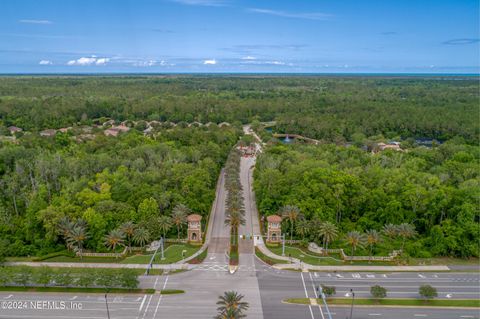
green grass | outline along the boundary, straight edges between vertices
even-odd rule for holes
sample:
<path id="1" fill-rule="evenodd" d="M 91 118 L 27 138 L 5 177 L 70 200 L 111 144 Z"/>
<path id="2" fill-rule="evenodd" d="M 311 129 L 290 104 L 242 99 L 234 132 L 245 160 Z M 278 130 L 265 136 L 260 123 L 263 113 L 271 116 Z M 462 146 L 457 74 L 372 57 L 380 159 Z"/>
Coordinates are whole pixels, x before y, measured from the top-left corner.
<path id="1" fill-rule="evenodd" d="M 71 288 L 65 287 L 27 287 L 9 286 L 5 287 L 0 287 L 0 291 L 15 292 L 56 292 L 79 293 L 105 293 L 107 290 L 104 288 L 94 288 L 72 287 Z M 147 294 L 152 294 L 156 291 L 153 289 L 130 289 L 116 288 L 108 289 L 108 293 L 124 293 Z"/>
<path id="2" fill-rule="evenodd" d="M 285 256 L 290 256 L 298 259 L 305 263 L 312 265 L 323 265 L 327 266 L 336 265 L 370 265 L 368 266 L 377 265 L 395 265 L 395 262 L 378 262 L 358 261 L 351 262 L 339 260 L 337 255 L 334 256 L 338 258 L 330 256 L 321 256 L 318 254 L 311 252 L 306 249 L 302 249 L 298 247 L 285 246 Z M 268 246 L 271 251 L 278 255 L 282 255 L 282 249 L 281 245 L 277 247 L 272 246 Z"/>
<path id="3" fill-rule="evenodd" d="M 69 270 L 73 273 L 81 273 L 85 272 L 86 269 L 90 269 L 92 268 L 71 267 L 63 267 L 47 266 L 53 271 L 65 270 Z M 149 273 L 149 275 L 162 275 L 164 271 L 161 269 L 151 269 Z M 142 269 L 132 268 L 132 272 L 133 271 L 138 275 L 144 275 L 146 269 Z M 5 266 L 10 268 L 23 267 L 29 267 L 27 266 Z M 107 269 L 118 270 L 118 268 L 100 268 L 103 269 Z M 36 267 L 30 267 L 33 268 L 38 268 Z"/>
<path id="4" fill-rule="evenodd" d="M 187 262 L 190 264 L 199 264 L 203 262 L 203 261 L 207 256 L 208 252 L 208 248 L 201 253 L 197 256 L 189 261 Z"/>
<path id="5" fill-rule="evenodd" d="M 255 252 L 256 256 L 269 265 L 280 264 L 284 264 L 289 262 L 287 261 L 277 259 L 271 258 L 265 255 L 256 247 L 255 248 Z"/>
<path id="6" fill-rule="evenodd" d="M 55 256 L 57 257 L 49 258 L 42 261 L 45 262 L 58 262 L 79 263 L 118 263 L 122 261 L 123 259 L 119 257 L 120 258 L 110 257 L 82 257 L 82 260 L 78 257 L 60 256 Z"/>
<path id="7" fill-rule="evenodd" d="M 165 259 L 161 261 L 161 254 L 160 250 L 155 257 L 154 264 L 165 264 L 174 263 L 191 256 L 201 247 L 196 245 L 182 244 L 173 244 L 164 249 L 164 255 Z M 151 260 L 153 253 L 148 255 L 136 255 L 128 257 L 122 260 L 121 263 L 144 264 L 148 264 Z M 186 250 L 183 258 L 182 256 L 182 250 Z"/>
<path id="8" fill-rule="evenodd" d="M 159 292 L 163 295 L 178 294 L 182 294 L 186 292 L 184 290 L 172 289 L 164 289 L 166 290 L 162 290 Z"/>
<path id="9" fill-rule="evenodd" d="M 398 306 L 433 307 L 469 307 L 480 308 L 480 300 L 476 299 L 439 299 L 433 300 L 411 299 L 389 299 L 391 298 L 377 300 L 364 298 L 356 298 L 354 302 L 355 305 L 377 306 Z M 327 303 L 333 305 L 350 305 L 352 300 L 351 298 L 327 298 Z M 306 298 L 290 298 L 283 300 L 288 303 L 310 304 L 310 300 Z M 318 304 L 322 302 L 322 299 L 317 299 Z"/>

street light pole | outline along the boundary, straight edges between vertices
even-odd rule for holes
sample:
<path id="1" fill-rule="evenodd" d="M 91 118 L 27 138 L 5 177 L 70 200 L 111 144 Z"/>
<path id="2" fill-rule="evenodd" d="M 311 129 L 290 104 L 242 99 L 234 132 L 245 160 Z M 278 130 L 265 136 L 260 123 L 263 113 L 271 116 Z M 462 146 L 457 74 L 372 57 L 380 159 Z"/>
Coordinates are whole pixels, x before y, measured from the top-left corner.
<path id="1" fill-rule="evenodd" d="M 161 248 L 161 260 L 164 260 L 165 259 L 164 254 L 164 238 L 162 237 L 160 242 Z"/>
<path id="2" fill-rule="evenodd" d="M 285 232 L 282 236 L 282 256 L 285 256 Z"/>
<path id="3" fill-rule="evenodd" d="M 107 293 L 105 293 L 105 300 L 107 312 L 108 319 L 110 319 L 109 309 L 108 304 L 107 297 Z"/>
<path id="4" fill-rule="evenodd" d="M 353 289 L 350 289 L 350 291 L 352 295 L 352 301 L 351 306 L 350 319 L 354 318 L 352 317 L 353 315 L 353 308 L 354 302 L 355 292 L 354 294 Z"/>

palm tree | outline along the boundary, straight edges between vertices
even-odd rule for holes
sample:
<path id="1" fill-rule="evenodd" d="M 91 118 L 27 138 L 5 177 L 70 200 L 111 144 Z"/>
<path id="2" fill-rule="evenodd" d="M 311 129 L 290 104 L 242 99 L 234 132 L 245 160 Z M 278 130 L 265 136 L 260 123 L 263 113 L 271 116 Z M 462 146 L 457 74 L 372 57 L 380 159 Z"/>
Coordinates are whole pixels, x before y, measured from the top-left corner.
<path id="1" fill-rule="evenodd" d="M 72 229 L 74 228 L 75 224 L 66 216 L 61 218 L 57 224 L 57 230 L 58 234 L 62 236 L 64 238 L 68 250 L 73 249 L 73 246 L 69 243 L 68 239 Z"/>
<path id="2" fill-rule="evenodd" d="M 398 235 L 403 238 L 402 243 L 402 247 L 401 249 L 403 252 L 404 248 L 405 242 L 407 238 L 413 238 L 416 234 L 415 227 L 411 224 L 407 223 L 403 223 L 398 226 Z"/>
<path id="3" fill-rule="evenodd" d="M 225 219 L 225 225 L 230 226 L 233 232 L 233 242 L 234 246 L 236 243 L 236 239 L 239 225 L 245 225 L 246 220 L 243 214 L 240 210 L 231 210 L 228 214 Z"/>
<path id="4" fill-rule="evenodd" d="M 88 235 L 85 227 L 81 224 L 76 224 L 70 231 L 67 236 L 67 240 L 68 244 L 74 247 L 76 246 L 78 250 L 80 257 L 81 260 L 82 258 L 83 247 L 83 243 L 88 237 Z"/>
<path id="5" fill-rule="evenodd" d="M 366 241 L 368 246 L 370 246 L 370 254 L 369 256 L 371 260 L 373 253 L 373 249 L 375 245 L 379 243 L 381 239 L 380 234 L 378 231 L 374 230 L 368 230 L 366 233 Z"/>
<path id="6" fill-rule="evenodd" d="M 302 236 L 302 240 L 304 240 L 306 235 L 308 235 L 310 231 L 310 222 L 305 219 L 300 219 L 297 223 L 295 230 L 296 230 L 296 233 L 301 235 Z"/>
<path id="7" fill-rule="evenodd" d="M 328 248 L 328 244 L 334 240 L 338 235 L 338 228 L 332 223 L 327 221 L 323 223 L 322 223 L 318 231 L 319 233 L 323 238 L 323 246 L 326 251 Z"/>
<path id="8" fill-rule="evenodd" d="M 221 296 L 219 296 L 219 301 L 217 302 L 219 315 L 215 318 L 226 318 L 230 319 L 241 318 L 247 317 L 242 312 L 246 311 L 249 307 L 248 303 L 243 301 L 244 296 L 234 291 L 227 291 Z"/>
<path id="9" fill-rule="evenodd" d="M 133 236 L 133 240 L 136 244 L 141 246 L 142 247 L 149 241 L 150 237 L 150 233 L 145 228 L 139 227 L 137 228 L 136 228 Z"/>
<path id="10" fill-rule="evenodd" d="M 178 204 L 180 205 L 175 206 L 172 211 L 172 221 L 175 226 L 176 224 L 177 232 L 177 239 L 179 239 L 180 233 L 181 227 L 182 229 L 183 224 L 185 224 L 187 215 L 192 211 L 186 206 L 182 204 Z"/>
<path id="11" fill-rule="evenodd" d="M 164 240 L 166 238 L 166 234 L 170 229 L 172 226 L 172 221 L 170 217 L 166 215 L 162 215 L 157 218 L 157 223 L 158 227 L 162 230 Z"/>
<path id="12" fill-rule="evenodd" d="M 104 242 L 107 247 L 111 249 L 115 252 L 116 247 L 124 245 L 124 240 L 125 234 L 119 229 L 115 229 L 117 230 L 111 230 L 109 234 L 105 236 L 105 240 Z M 116 258 L 118 257 L 116 254 Z"/>
<path id="13" fill-rule="evenodd" d="M 398 226 L 390 223 L 391 224 L 384 225 L 383 229 L 382 230 L 383 234 L 391 239 L 394 239 L 398 234 Z"/>
<path id="14" fill-rule="evenodd" d="M 135 232 L 136 226 L 133 222 L 129 221 L 123 224 L 120 229 L 125 234 L 127 241 L 128 247 L 128 251 L 131 252 L 131 245 L 133 237 Z"/>
<path id="15" fill-rule="evenodd" d="M 300 213 L 300 209 L 295 206 L 287 205 L 282 207 L 279 211 L 279 213 L 281 216 L 289 221 L 291 228 L 291 240 L 293 239 L 293 235 L 294 223 L 301 217 Z"/>
<path id="16" fill-rule="evenodd" d="M 364 236 L 357 231 L 352 231 L 348 233 L 347 232 L 346 239 L 347 243 L 352 246 L 352 251 L 351 255 L 353 258 L 354 254 L 354 253 L 357 247 L 362 247 L 364 243 Z"/>

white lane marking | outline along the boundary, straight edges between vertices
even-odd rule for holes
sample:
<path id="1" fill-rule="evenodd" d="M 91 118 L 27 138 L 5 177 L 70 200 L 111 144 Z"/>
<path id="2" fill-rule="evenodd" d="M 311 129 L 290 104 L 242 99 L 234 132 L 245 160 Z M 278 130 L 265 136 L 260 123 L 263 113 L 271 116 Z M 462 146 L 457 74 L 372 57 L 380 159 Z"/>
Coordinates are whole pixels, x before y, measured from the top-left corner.
<path id="1" fill-rule="evenodd" d="M 452 298 L 452 294 L 449 293 L 448 295 L 447 293 L 445 297 L 448 298 Z"/>
<path id="2" fill-rule="evenodd" d="M 307 299 L 309 298 L 305 283 L 303 275 L 303 271 L 301 274 L 301 277 L 304 289 L 305 294 Z M 309 308 L 311 316 L 312 319 L 315 319 L 313 313 L 311 305 L 309 305 Z"/>
<path id="3" fill-rule="evenodd" d="M 383 278 L 387 278 L 387 275 L 385 274 L 382 275 Z"/>
<path id="4" fill-rule="evenodd" d="M 154 312 L 153 319 L 155 319 L 159 308 L 159 306 L 163 297 L 163 296 L 161 293 L 158 301 L 157 304 L 157 305 Z M 166 287 L 168 280 L 169 277 L 167 276 L 164 283 L 162 290 L 164 290 Z"/>
<path id="5" fill-rule="evenodd" d="M 153 295 L 152 293 L 149 298 L 142 317 L 144 319 L 148 311 L 149 306 L 151 302 Z M 156 289 L 156 287 L 158 280 L 159 277 L 157 275 L 154 285 L 154 289 Z"/>
<path id="6" fill-rule="evenodd" d="M 464 315 L 460 316 L 460 318 L 474 318 L 474 316 L 468 315 Z"/>
<path id="7" fill-rule="evenodd" d="M 415 317 L 427 317 L 427 315 L 425 314 L 414 314 Z"/>
<path id="8" fill-rule="evenodd" d="M 421 274 L 420 274 L 418 274 L 419 277 L 423 279 L 427 278 L 423 275 Z"/>
<path id="9" fill-rule="evenodd" d="M 343 278 L 343 276 L 339 274 L 336 274 L 336 277 L 339 278 Z"/>
<path id="10" fill-rule="evenodd" d="M 4 298 L 4 299 L 8 299 L 14 296 L 12 295 L 14 294 L 10 294 L 10 295 Z"/>
<path id="11" fill-rule="evenodd" d="M 316 290 L 313 280 L 311 273 L 309 273 L 312 285 L 312 286 L 314 293 L 316 299 L 318 299 L 317 291 Z M 318 304 L 319 309 L 322 317 L 322 319 L 325 319 L 321 305 L 322 304 Z"/>
<path id="12" fill-rule="evenodd" d="M 139 308 L 139 311 L 140 313 L 144 305 L 145 301 L 147 297 L 147 295 L 144 295 L 144 296 Z"/>
<path id="13" fill-rule="evenodd" d="M 72 300 L 72 301 L 78 298 L 78 296 L 75 296 L 71 298 L 68 300 Z"/>
<path id="14" fill-rule="evenodd" d="M 371 313 L 367 315 L 371 316 L 380 316 L 383 314 L 375 313 Z"/>
<path id="15" fill-rule="evenodd" d="M 137 302 L 141 300 L 142 298 L 143 297 L 138 297 L 135 301 Z"/>
<path id="16" fill-rule="evenodd" d="M 375 278 L 375 275 L 371 274 L 367 274 L 367 276 L 366 274 L 367 278 Z"/>
<path id="17" fill-rule="evenodd" d="M 317 277 L 318 277 L 318 275 L 315 271 L 314 276 Z"/>
<path id="18" fill-rule="evenodd" d="M 361 275 L 359 273 L 356 273 L 352 274 L 353 279 L 354 278 L 358 278 L 357 279 L 361 278 Z"/>

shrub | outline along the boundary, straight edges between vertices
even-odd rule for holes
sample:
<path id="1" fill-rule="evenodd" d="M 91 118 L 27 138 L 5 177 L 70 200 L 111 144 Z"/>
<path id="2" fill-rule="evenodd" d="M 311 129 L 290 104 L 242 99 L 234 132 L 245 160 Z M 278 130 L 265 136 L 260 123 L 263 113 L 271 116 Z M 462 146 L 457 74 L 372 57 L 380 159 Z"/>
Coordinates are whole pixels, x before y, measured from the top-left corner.
<path id="1" fill-rule="evenodd" d="M 386 288 L 383 287 L 378 285 L 375 285 L 371 287 L 370 292 L 372 296 L 376 299 L 386 298 L 387 292 Z"/>
<path id="2" fill-rule="evenodd" d="M 437 289 L 429 285 L 423 285 L 419 287 L 419 292 L 420 296 L 426 300 L 431 299 L 438 296 Z"/>

